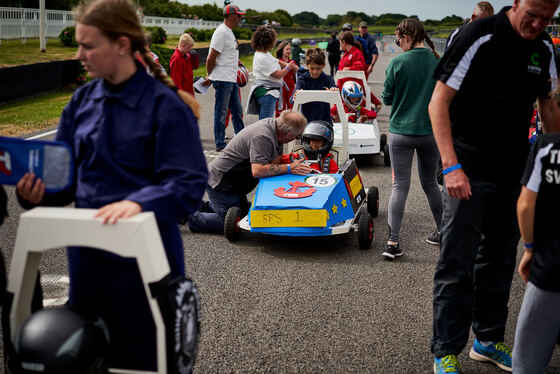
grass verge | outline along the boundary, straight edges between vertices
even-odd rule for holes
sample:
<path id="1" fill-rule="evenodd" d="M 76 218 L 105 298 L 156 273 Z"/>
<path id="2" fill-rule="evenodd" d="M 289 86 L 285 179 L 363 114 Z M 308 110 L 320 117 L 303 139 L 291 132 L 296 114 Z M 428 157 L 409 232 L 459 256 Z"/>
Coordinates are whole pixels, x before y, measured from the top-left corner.
<path id="1" fill-rule="evenodd" d="M 69 88 L 62 91 L 47 94 L 37 97 L 10 104 L 0 105 L 0 135 L 5 136 L 20 136 L 57 125 L 63 109 L 74 92 Z"/>
<path id="2" fill-rule="evenodd" d="M 2 40 L 0 47 L 0 68 L 43 62 L 57 61 L 75 59 L 77 48 L 64 47 L 58 39 L 47 39 L 46 53 L 40 52 L 39 39 L 27 39 L 27 43 L 23 44 L 20 39 L 14 40 Z"/>

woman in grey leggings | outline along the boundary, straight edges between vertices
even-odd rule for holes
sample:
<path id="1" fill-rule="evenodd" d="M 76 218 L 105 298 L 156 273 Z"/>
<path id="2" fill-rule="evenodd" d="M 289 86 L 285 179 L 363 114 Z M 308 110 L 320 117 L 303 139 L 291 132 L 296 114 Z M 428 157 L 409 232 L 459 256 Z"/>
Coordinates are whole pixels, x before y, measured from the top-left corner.
<path id="1" fill-rule="evenodd" d="M 402 255 L 399 240 L 399 236 L 406 200 L 410 185 L 412 162 L 415 151 L 417 155 L 419 176 L 436 224 L 436 231 L 428 239 L 428 243 L 439 244 L 441 217 L 442 219 L 442 196 L 437 183 L 436 175 L 439 155 L 433 134 L 428 112 L 428 105 L 436 82 L 432 77 L 439 58 L 430 39 L 419 21 L 411 18 L 402 21 L 396 28 L 396 44 L 405 52 L 392 60 L 387 68 L 384 89 L 382 96 L 384 104 L 391 105 L 389 150 L 393 174 L 393 186 L 388 209 L 388 222 L 391 230 L 386 249 L 382 255 L 391 260 Z M 430 46 L 431 50 L 425 48 L 424 41 Z"/>

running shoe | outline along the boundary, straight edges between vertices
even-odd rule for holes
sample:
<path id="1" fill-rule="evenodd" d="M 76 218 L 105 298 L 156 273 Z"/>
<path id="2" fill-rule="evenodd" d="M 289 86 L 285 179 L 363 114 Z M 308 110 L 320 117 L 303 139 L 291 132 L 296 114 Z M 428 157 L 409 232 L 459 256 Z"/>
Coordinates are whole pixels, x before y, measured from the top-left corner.
<path id="1" fill-rule="evenodd" d="M 388 244 L 386 246 L 386 250 L 381 254 L 388 260 L 392 260 L 398 257 L 402 256 L 403 253 L 400 249 L 400 245 L 398 242 L 396 245 Z"/>
<path id="2" fill-rule="evenodd" d="M 473 359 L 479 361 L 485 361 L 493 363 L 503 370 L 510 372 L 512 372 L 512 352 L 510 347 L 501 342 L 494 343 L 486 347 L 481 344 L 476 338 L 470 351 L 469 356 Z"/>
<path id="3" fill-rule="evenodd" d="M 437 374 L 452 373 L 458 374 L 460 369 L 460 365 L 455 355 L 448 355 L 441 358 L 434 358 L 434 373 Z"/>
<path id="4" fill-rule="evenodd" d="M 441 233 L 436 230 L 435 232 L 426 239 L 427 242 L 434 245 L 439 245 L 440 243 Z"/>

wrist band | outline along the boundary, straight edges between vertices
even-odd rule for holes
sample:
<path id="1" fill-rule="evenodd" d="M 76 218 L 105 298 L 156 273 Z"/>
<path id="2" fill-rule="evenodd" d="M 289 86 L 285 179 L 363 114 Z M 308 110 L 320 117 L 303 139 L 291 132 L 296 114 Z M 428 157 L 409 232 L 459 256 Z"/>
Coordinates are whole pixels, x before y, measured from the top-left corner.
<path id="1" fill-rule="evenodd" d="M 460 163 L 455 164 L 443 170 L 443 175 L 447 175 L 449 173 L 458 169 L 461 169 L 462 167 Z"/>
<path id="2" fill-rule="evenodd" d="M 287 66 L 283 69 L 289 70 L 291 69 Z"/>
<path id="3" fill-rule="evenodd" d="M 287 174 L 290 174 L 290 166 L 291 165 L 287 164 Z"/>
<path id="4" fill-rule="evenodd" d="M 528 249 L 532 249 L 534 245 L 534 243 L 524 243 L 524 247 Z"/>

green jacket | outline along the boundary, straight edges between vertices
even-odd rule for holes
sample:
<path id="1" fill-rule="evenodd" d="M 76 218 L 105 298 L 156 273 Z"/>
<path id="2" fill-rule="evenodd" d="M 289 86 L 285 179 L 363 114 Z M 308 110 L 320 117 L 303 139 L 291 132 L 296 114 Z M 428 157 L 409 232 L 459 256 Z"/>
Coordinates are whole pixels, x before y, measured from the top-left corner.
<path id="1" fill-rule="evenodd" d="M 392 106 L 391 110 L 389 132 L 405 135 L 429 135 L 433 133 L 428 111 L 428 107 L 436 81 L 432 76 L 439 61 L 429 48 L 415 48 L 396 57 L 390 62 L 387 68 L 382 98 L 384 104 Z"/>

